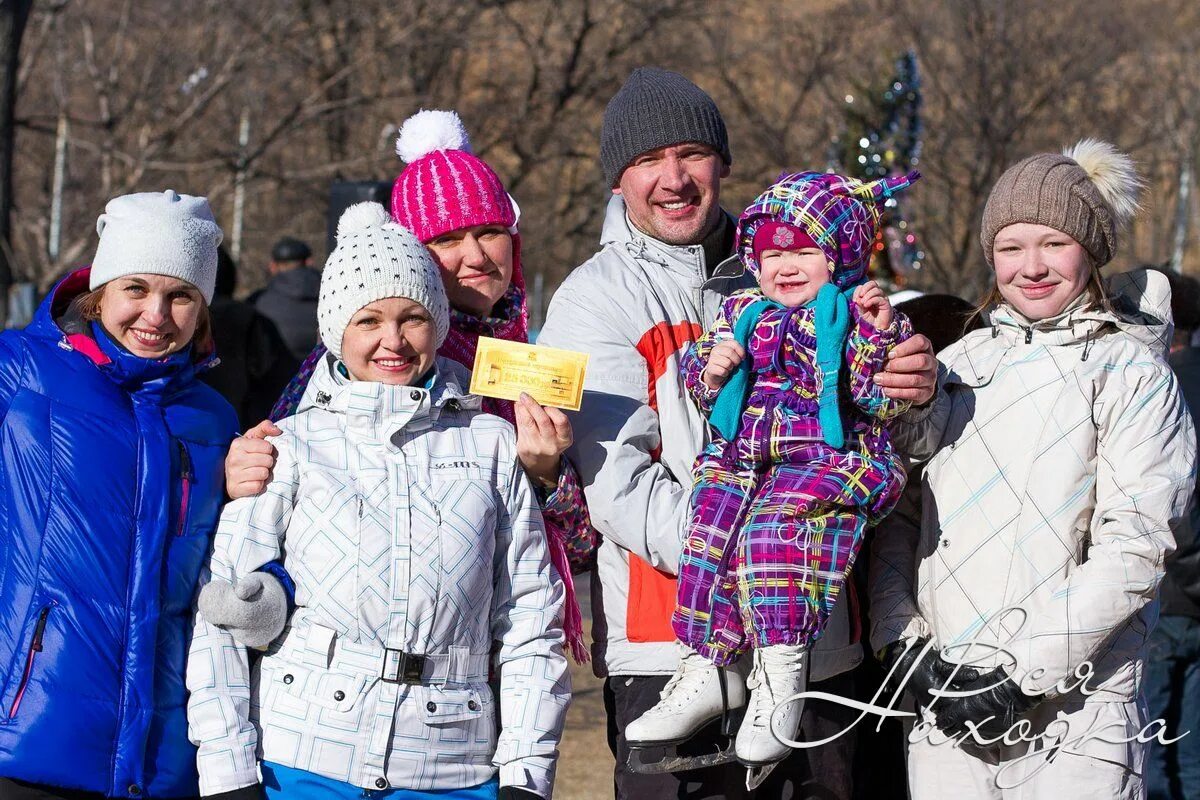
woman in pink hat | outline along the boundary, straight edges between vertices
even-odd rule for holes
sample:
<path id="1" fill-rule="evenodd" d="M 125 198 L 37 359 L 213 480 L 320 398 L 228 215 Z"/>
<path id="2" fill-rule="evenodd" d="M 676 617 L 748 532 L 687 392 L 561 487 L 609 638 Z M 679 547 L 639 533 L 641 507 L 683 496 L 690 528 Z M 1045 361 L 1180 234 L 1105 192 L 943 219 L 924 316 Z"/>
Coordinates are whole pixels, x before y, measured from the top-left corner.
<path id="1" fill-rule="evenodd" d="M 453 111 L 423 110 L 410 117 L 401 127 L 395 149 L 407 165 L 394 182 L 391 204 L 392 218 L 411 231 L 428 247 L 440 269 L 450 306 L 450 332 L 438 353 L 471 368 L 480 335 L 523 343 L 528 341 L 528 312 L 520 259 L 519 209 L 490 165 L 471 153 L 468 137 L 460 118 Z M 572 427 L 564 414 L 524 396 L 516 402 L 484 398 L 483 409 L 516 425 L 520 460 L 537 491 L 555 564 L 567 586 L 566 634 L 571 653 L 580 663 L 587 660 L 580 613 L 570 575 L 587 567 L 595 548 L 595 539 L 576 471 L 563 454 L 572 442 Z M 227 487 L 232 499 L 258 493 L 265 487 L 275 458 L 273 448 L 260 437 L 276 432 L 271 423 L 265 423 L 234 442 L 227 465 Z M 272 410 L 273 421 L 292 415 L 325 348 L 319 343 Z"/>

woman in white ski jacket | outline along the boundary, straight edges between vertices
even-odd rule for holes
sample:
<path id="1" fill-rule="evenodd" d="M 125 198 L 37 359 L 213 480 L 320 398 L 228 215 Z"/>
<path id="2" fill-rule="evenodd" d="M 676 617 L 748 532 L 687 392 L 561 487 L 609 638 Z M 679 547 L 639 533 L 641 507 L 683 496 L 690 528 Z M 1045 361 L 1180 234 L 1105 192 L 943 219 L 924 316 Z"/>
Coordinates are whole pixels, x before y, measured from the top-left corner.
<path id="1" fill-rule="evenodd" d="M 448 329 L 448 306 L 437 267 L 416 237 L 391 221 L 381 205 L 352 206 L 339 221 L 338 243 L 324 270 L 319 303 L 320 332 L 330 351 L 313 375 L 297 414 L 281 422 L 272 481 L 263 495 L 230 502 L 222 516 L 211 561 L 212 578 L 255 585 L 254 572 L 278 559 L 295 582 L 295 607 L 287 627 L 251 674 L 245 651 L 226 630 L 205 623 L 202 602 L 188 666 L 191 728 L 204 796 L 258 784 L 259 761 L 267 797 L 316 798 L 404 796 L 450 798 L 549 798 L 570 686 L 562 645 L 563 585 L 551 567 L 538 507 L 517 458 L 513 426 L 479 410 L 479 399 L 467 394 L 467 370 L 435 355 Z M 497 736 L 495 701 L 487 684 L 491 665 L 500 684 L 503 727 Z"/>
<path id="2" fill-rule="evenodd" d="M 1128 158 L 1102 142 L 1084 141 L 1064 153 L 1034 156 L 1009 169 L 996 185 L 985 209 L 982 238 L 986 258 L 995 271 L 990 327 L 971 333 L 943 352 L 939 393 L 926 409 L 912 412 L 892 429 L 899 450 L 929 459 L 924 471 L 920 525 L 897 516 L 882 525 L 872 553 L 872 643 L 921 707 L 920 721 L 909 740 L 909 779 L 912 798 L 1133 798 L 1145 796 L 1141 776 L 1145 745 L 1135 738 L 1147 722 L 1140 696 L 1146 638 L 1157 619 L 1156 590 L 1193 485 L 1196 443 L 1192 421 L 1165 356 L 1171 336 L 1169 290 L 1158 273 L 1132 272 L 1102 283 L 1098 270 L 1112 258 L 1119 230 L 1136 209 L 1138 179 Z M 936 697 L 941 687 L 963 691 L 966 697 Z"/>

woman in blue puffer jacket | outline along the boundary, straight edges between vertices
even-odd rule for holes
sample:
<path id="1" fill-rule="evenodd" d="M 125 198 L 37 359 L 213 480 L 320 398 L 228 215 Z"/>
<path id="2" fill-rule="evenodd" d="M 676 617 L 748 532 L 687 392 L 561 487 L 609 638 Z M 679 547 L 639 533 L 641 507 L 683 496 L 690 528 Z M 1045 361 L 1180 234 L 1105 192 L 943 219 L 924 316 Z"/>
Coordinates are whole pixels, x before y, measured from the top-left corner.
<path id="1" fill-rule="evenodd" d="M 97 224 L 101 240 L 92 266 L 73 273 L 55 287 L 26 329 L 0 335 L 0 798 L 184 798 L 198 795 L 195 748 L 188 741 L 184 673 L 195 590 L 224 496 L 222 463 L 238 421 L 231 406 L 195 376 L 213 362 L 207 305 L 212 298 L 221 232 L 205 199 L 168 192 L 129 195 L 111 200 Z"/>

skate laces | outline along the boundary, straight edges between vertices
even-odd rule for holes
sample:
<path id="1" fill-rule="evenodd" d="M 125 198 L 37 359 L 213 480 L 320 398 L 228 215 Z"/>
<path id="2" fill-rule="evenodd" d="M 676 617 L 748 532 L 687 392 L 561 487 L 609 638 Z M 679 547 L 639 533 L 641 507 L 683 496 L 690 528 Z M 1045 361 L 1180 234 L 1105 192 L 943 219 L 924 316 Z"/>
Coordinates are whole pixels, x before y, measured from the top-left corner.
<path id="1" fill-rule="evenodd" d="M 667 704 L 673 708 L 686 705 L 702 686 L 702 678 L 711 670 L 716 669 L 710 662 L 698 653 L 686 647 L 679 647 L 680 661 L 675 673 L 669 680 L 660 694 L 660 707 L 663 701 L 671 701 Z M 678 692 L 674 691 L 678 685 L 682 689 Z"/>
<path id="2" fill-rule="evenodd" d="M 784 688 L 774 686 L 770 676 L 773 671 L 778 677 L 800 672 L 805 669 L 808 651 L 802 648 L 787 646 L 771 646 L 754 651 L 752 670 L 746 682 L 747 688 L 751 689 L 750 704 L 747 713 L 756 725 L 766 725 L 775 707 L 787 697 L 775 695 Z M 787 681 L 781 681 L 785 686 Z"/>

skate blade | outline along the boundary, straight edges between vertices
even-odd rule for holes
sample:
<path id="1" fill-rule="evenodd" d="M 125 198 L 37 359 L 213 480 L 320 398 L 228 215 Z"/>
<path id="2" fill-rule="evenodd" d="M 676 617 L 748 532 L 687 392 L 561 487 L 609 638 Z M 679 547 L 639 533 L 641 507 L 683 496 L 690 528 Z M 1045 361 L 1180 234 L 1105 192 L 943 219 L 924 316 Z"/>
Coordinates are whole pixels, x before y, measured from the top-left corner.
<path id="1" fill-rule="evenodd" d="M 732 738 L 725 746 L 719 748 L 714 752 L 706 754 L 685 756 L 679 755 L 673 746 L 639 747 L 632 747 L 626 764 L 631 772 L 638 774 L 659 774 L 695 770 L 736 762 Z"/>
<path id="2" fill-rule="evenodd" d="M 754 791 L 768 778 L 779 762 L 775 762 L 763 765 L 746 765 L 746 787 L 748 791 Z"/>

